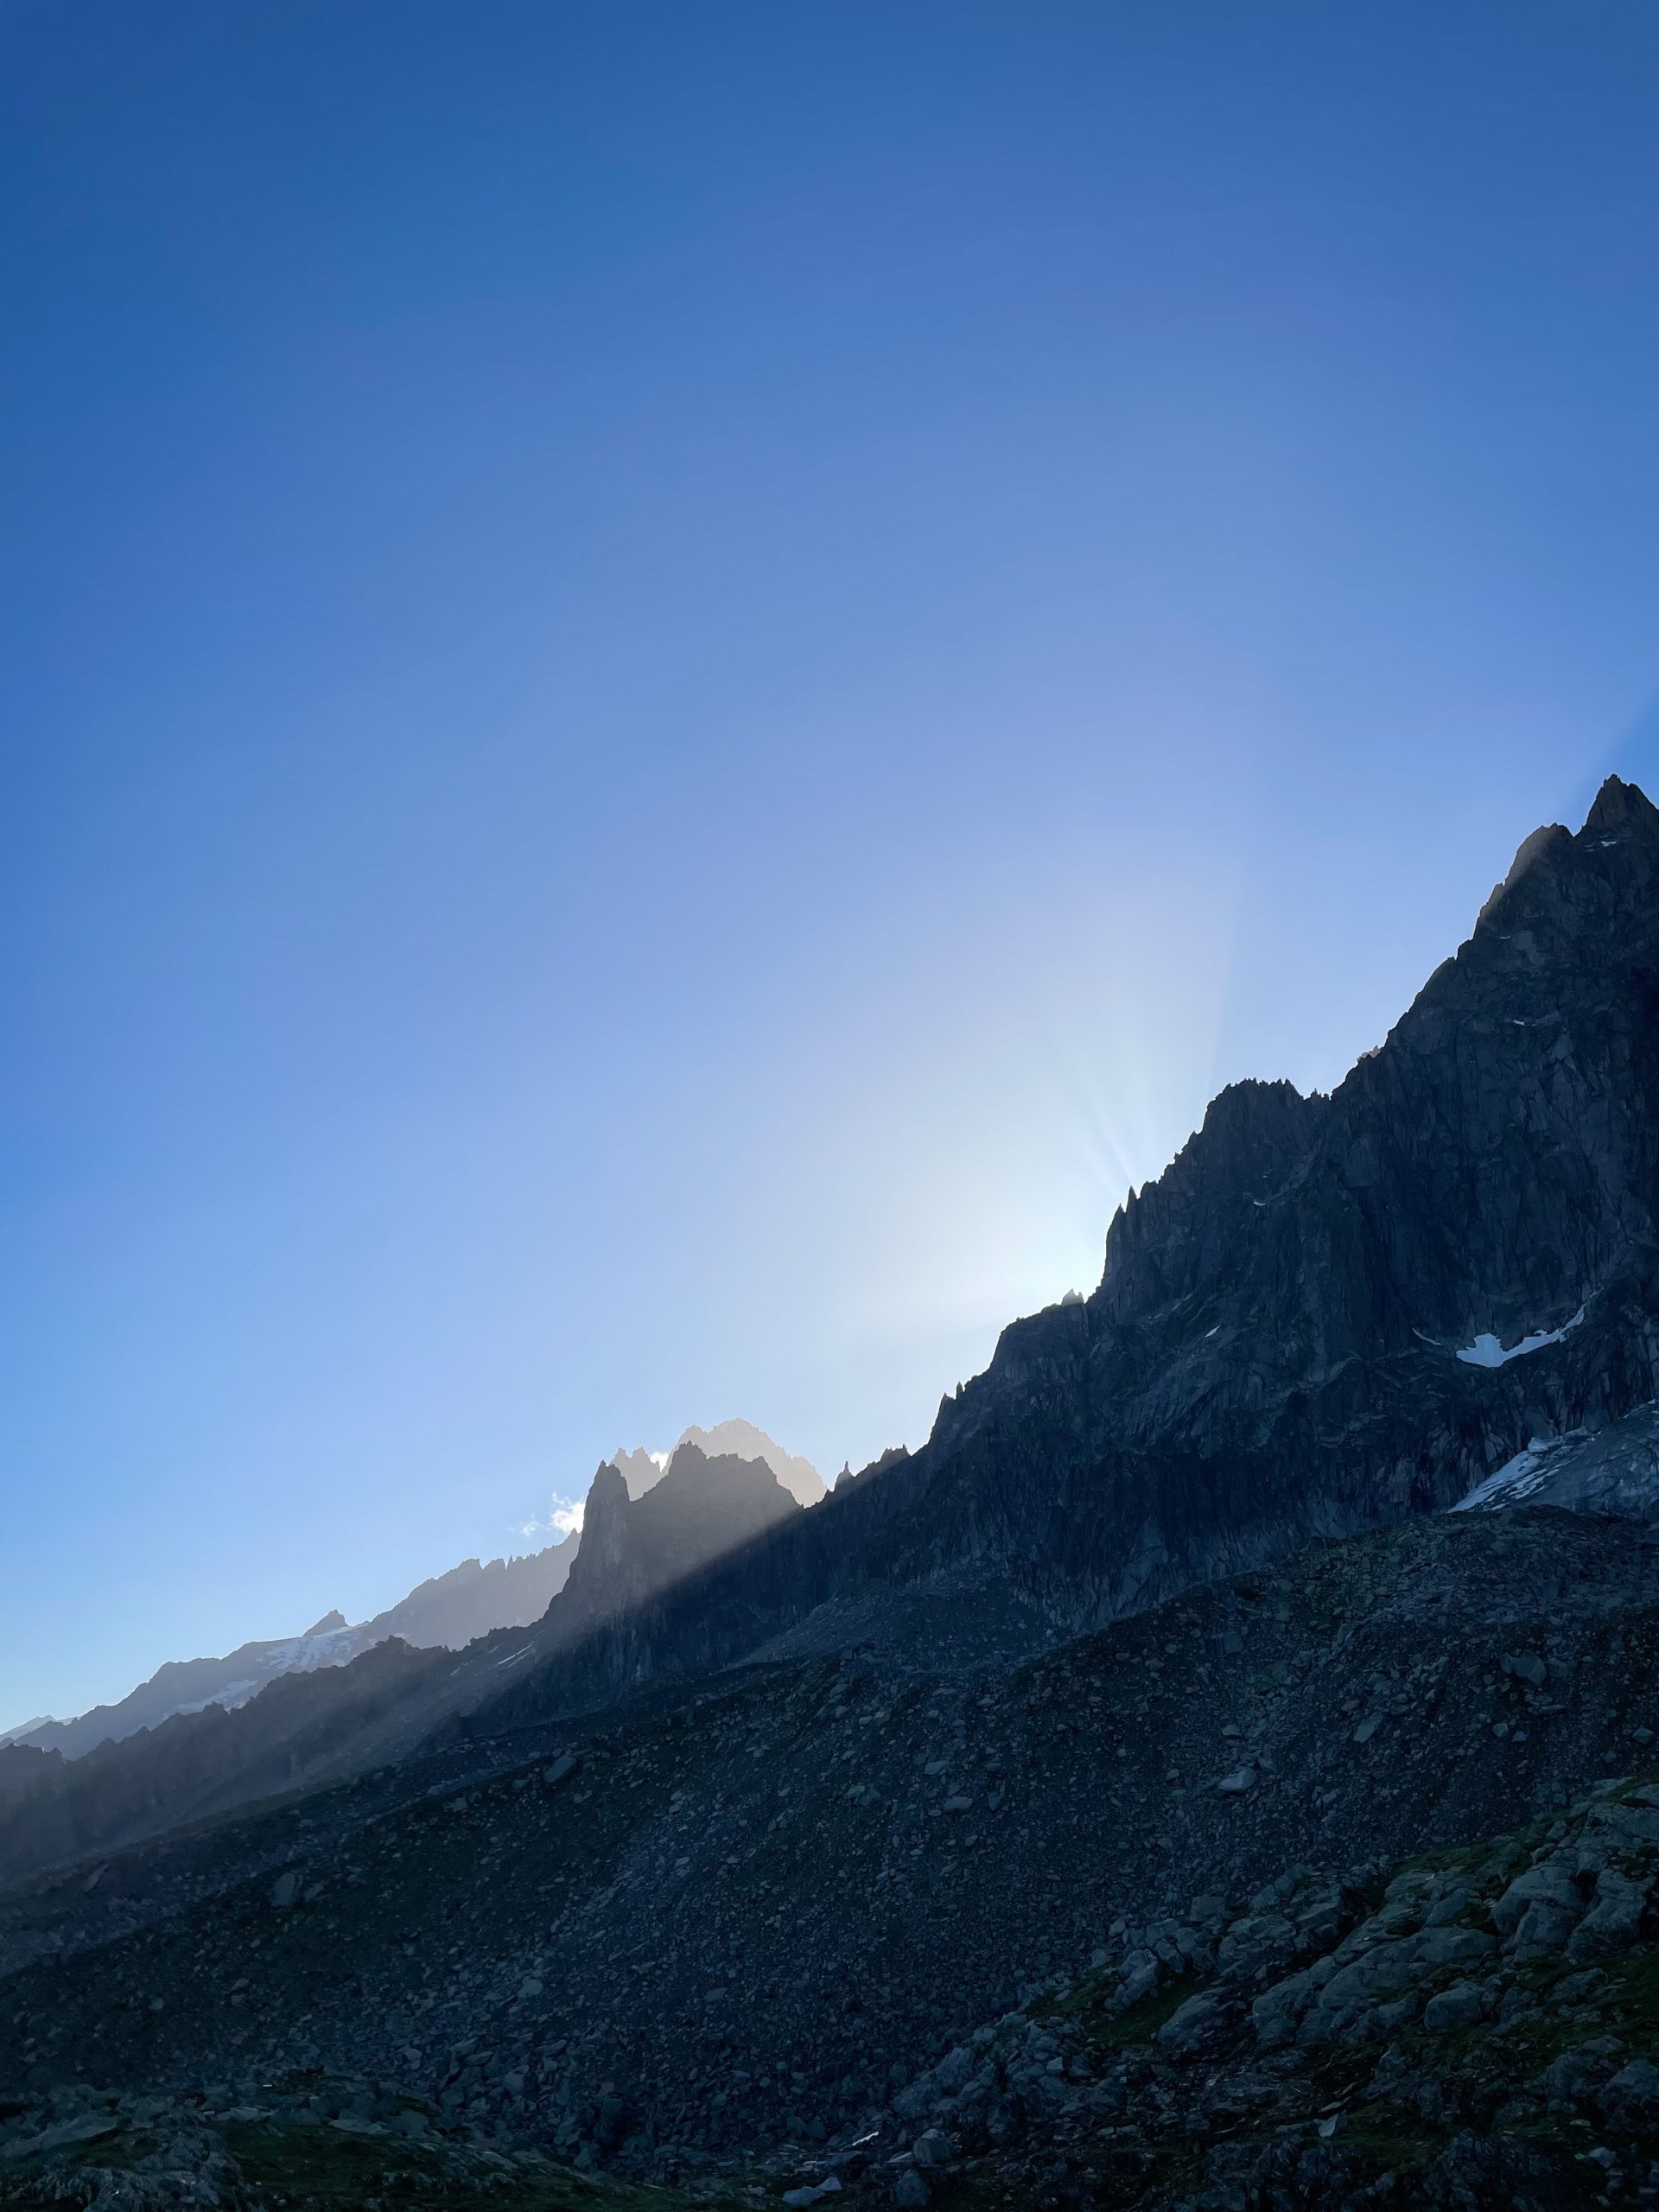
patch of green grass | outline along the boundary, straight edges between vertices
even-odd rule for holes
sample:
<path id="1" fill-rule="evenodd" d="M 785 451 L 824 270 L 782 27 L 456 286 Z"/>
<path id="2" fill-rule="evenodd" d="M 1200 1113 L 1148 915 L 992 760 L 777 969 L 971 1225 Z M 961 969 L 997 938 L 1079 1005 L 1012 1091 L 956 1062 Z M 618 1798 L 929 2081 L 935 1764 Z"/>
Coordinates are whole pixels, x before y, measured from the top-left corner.
<path id="1" fill-rule="evenodd" d="M 1104 2007 L 1116 1984 L 1116 1976 L 1110 1969 L 1093 1971 L 1084 1976 L 1063 1995 L 1042 1999 L 1030 2007 L 1030 2016 L 1033 2020 L 1049 2018 L 1084 2018 Z"/>
<path id="2" fill-rule="evenodd" d="M 1450 1873 L 1472 1873 L 1489 1859 L 1494 1847 L 1490 1841 L 1481 1840 L 1470 1845 L 1440 1847 L 1402 1861 L 1385 1878 L 1391 1880 L 1396 1873 L 1421 1872 L 1437 1874 Z"/>
<path id="3" fill-rule="evenodd" d="M 1332 2044 L 1315 2047 L 1308 2055 L 1303 2068 L 1303 2078 L 1320 2104 L 1348 2098 L 1375 2069 L 1376 2056 L 1376 2047 Z"/>
<path id="4" fill-rule="evenodd" d="M 1649 1948 L 1599 1963 L 1606 1978 L 1605 1986 L 1588 2000 L 1615 2022 L 1631 2047 L 1631 2056 L 1652 2058 L 1659 2049 L 1659 1952 Z"/>
<path id="5" fill-rule="evenodd" d="M 405 2177 L 397 2193 L 417 2200 L 429 2194 L 439 2199 L 447 2190 L 437 2153 L 409 2139 L 354 2138 L 323 2125 L 276 2127 L 246 2122 L 228 2125 L 222 2130 L 226 2145 L 257 2191 L 303 2205 L 360 2205 L 366 2196 L 385 2194 L 392 2172 Z"/>
<path id="6" fill-rule="evenodd" d="M 1160 1989 L 1121 2012 L 1101 2017 L 1090 2029 L 1092 2040 L 1107 2049 L 1121 2049 L 1151 2039 L 1186 1999 L 1208 1984 L 1203 1978 L 1185 1975 L 1166 1983 Z"/>
<path id="7" fill-rule="evenodd" d="M 1445 2131 L 1434 2128 L 1407 2107 L 1379 2101 L 1359 2107 L 1345 2116 L 1338 2139 L 1345 2151 L 1362 2158 L 1373 2176 L 1389 2170 L 1405 2174 L 1422 2168 L 1449 2139 Z"/>

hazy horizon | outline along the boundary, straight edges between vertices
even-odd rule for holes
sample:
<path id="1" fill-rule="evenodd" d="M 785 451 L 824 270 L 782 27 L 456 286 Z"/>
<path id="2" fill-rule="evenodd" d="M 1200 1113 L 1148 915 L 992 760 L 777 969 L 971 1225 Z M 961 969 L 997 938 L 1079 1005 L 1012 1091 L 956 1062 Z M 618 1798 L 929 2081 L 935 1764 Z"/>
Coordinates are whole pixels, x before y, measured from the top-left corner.
<path id="1" fill-rule="evenodd" d="M 1239 1076 L 1329 1090 L 1460 941 L 1526 833 L 1582 812 L 1609 770 L 1658 790 L 1658 195 L 1647 153 L 1659 19 L 1631 4 L 1583 20 L 1546 8 L 988 8 L 462 10 L 407 6 L 8 11 L 0 454 L 8 482 L 3 1360 L 8 1603 L 0 1617 L 0 1726 L 118 1698 L 164 1659 L 222 1651 L 338 1608 L 358 1621 L 467 1556 L 501 1554 L 613 1451 L 735 1414 L 833 1475 L 925 1431 L 1009 1319 L 1097 1281 L 1107 1223 Z"/>

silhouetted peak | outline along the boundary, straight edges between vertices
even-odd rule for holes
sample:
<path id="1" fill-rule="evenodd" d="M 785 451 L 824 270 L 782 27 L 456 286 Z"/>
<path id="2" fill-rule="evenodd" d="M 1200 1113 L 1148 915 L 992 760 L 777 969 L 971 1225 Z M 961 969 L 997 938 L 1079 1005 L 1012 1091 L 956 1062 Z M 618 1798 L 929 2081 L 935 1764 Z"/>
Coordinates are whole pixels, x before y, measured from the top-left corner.
<path id="1" fill-rule="evenodd" d="M 1635 834 L 1648 838 L 1659 838 L 1659 811 L 1638 786 L 1611 774 L 1605 779 L 1587 814 L 1583 832 L 1587 838 L 1615 838 Z"/>
<path id="2" fill-rule="evenodd" d="M 693 1445 L 710 1461 L 730 1456 L 746 1462 L 763 1461 L 783 1486 L 803 1505 L 817 1504 L 826 1493 L 823 1479 L 810 1460 L 789 1452 L 754 1423 L 732 1417 L 706 1429 L 693 1424 L 682 1431 L 674 1448 Z M 638 1449 L 617 1451 L 611 1460 L 623 1473 L 631 1497 L 637 1501 L 660 1483 L 672 1456 Z"/>
<path id="3" fill-rule="evenodd" d="M 710 1464 L 710 1458 L 696 1444 L 685 1442 L 677 1445 L 671 1456 L 662 1480 L 683 1487 L 695 1484 L 703 1478 Z"/>
<path id="4" fill-rule="evenodd" d="M 1244 1078 L 1225 1086 L 1209 1103 L 1201 1128 L 1205 1138 L 1235 1141 L 1270 1130 L 1275 1136 L 1287 1127 L 1299 1126 L 1307 1103 L 1290 1081 Z"/>
<path id="5" fill-rule="evenodd" d="M 1107 1231 L 1104 1274 L 1095 1299 L 1110 1313 L 1189 1290 L 1226 1262 L 1241 1212 L 1262 1205 L 1283 1185 L 1314 1137 L 1328 1102 L 1304 1096 L 1287 1081 L 1246 1078 L 1230 1084 L 1212 1099 L 1203 1122 L 1162 1175 L 1130 1194 Z"/>
<path id="6" fill-rule="evenodd" d="M 722 1454 L 710 1458 L 693 1444 L 677 1446 L 661 1480 L 639 1498 L 630 1500 L 622 1472 L 610 1462 L 598 1468 L 587 1499 L 580 1545 L 566 1584 L 567 1619 L 576 1621 L 619 1613 L 728 1554 L 802 1509 L 765 1462 Z"/>
<path id="7" fill-rule="evenodd" d="M 1499 907 L 1555 849 L 1570 849 L 1572 835 L 1560 824 L 1548 824 L 1533 830 L 1519 845 L 1506 876 L 1492 890 L 1478 912 L 1477 926 L 1489 920 Z"/>
<path id="8" fill-rule="evenodd" d="M 306 1639 L 342 1630 L 348 1625 L 343 1614 L 337 1610 L 331 1610 L 304 1632 Z"/>
<path id="9" fill-rule="evenodd" d="M 583 1523 L 584 1533 L 591 1534 L 593 1516 L 596 1510 L 601 1513 L 615 1512 L 625 1509 L 629 1501 L 627 1484 L 622 1471 L 613 1461 L 600 1463 L 591 1481 L 585 1504 Z"/>
<path id="10" fill-rule="evenodd" d="M 602 1548 L 620 1540 L 620 1532 L 626 1520 L 631 1503 L 626 1478 L 614 1463 L 601 1462 L 590 1483 L 584 1506 L 579 1556 L 588 1564 L 588 1571 Z"/>
<path id="11" fill-rule="evenodd" d="M 1488 923 L 1516 893 L 1526 892 L 1519 912 L 1542 911 L 1552 900 L 1561 882 L 1560 867 L 1575 854 L 1625 845 L 1659 846 L 1659 811 L 1637 786 L 1612 775 L 1603 782 L 1577 839 L 1560 823 L 1540 827 L 1521 842 L 1507 875 L 1493 890 L 1480 911 L 1478 925 Z"/>
<path id="12" fill-rule="evenodd" d="M 881 1473 L 909 1459 L 910 1452 L 906 1446 L 886 1447 L 879 1457 L 855 1472 L 846 1463 L 834 1486 L 839 1491 L 862 1481 L 869 1476 Z M 946 1408 L 956 1402 L 947 1397 L 941 1404 L 941 1418 Z"/>

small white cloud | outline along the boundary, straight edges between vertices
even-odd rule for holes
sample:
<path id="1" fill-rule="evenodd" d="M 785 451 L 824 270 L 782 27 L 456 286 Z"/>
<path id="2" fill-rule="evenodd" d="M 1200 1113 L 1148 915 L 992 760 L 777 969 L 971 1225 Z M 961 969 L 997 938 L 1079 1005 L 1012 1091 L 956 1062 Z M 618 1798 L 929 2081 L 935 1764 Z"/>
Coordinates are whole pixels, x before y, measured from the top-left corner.
<path id="1" fill-rule="evenodd" d="M 543 1541 L 549 1538 L 562 1539 L 580 1529 L 582 1524 L 585 1503 L 582 1500 L 555 1494 L 550 1501 L 549 1512 L 545 1519 L 532 1518 L 519 1525 L 516 1532 L 522 1539 Z"/>

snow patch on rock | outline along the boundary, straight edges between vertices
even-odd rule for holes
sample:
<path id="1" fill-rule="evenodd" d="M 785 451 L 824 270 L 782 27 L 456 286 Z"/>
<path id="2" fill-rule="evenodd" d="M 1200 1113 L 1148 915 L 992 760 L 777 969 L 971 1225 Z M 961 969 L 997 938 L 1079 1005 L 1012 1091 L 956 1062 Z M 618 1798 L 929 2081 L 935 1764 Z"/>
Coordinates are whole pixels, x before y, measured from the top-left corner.
<path id="1" fill-rule="evenodd" d="M 1580 1325 L 1586 1316 L 1583 1306 L 1567 1321 L 1555 1331 L 1530 1332 L 1509 1347 L 1504 1347 L 1496 1335 L 1487 1332 L 1478 1334 L 1471 1345 L 1457 1350 L 1456 1357 L 1464 1363 L 1490 1369 L 1499 1368 L 1511 1360 L 1560 1343 L 1570 1331 Z"/>

